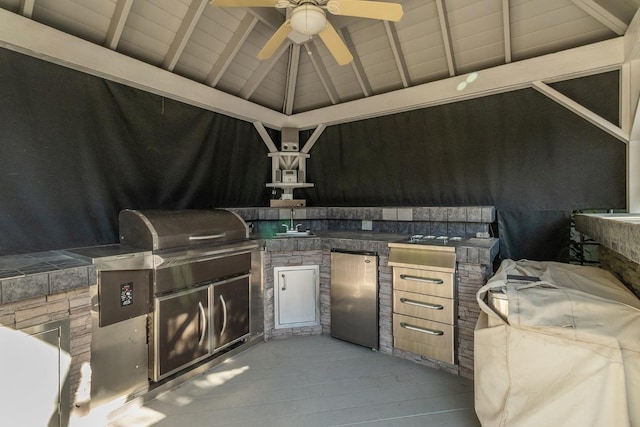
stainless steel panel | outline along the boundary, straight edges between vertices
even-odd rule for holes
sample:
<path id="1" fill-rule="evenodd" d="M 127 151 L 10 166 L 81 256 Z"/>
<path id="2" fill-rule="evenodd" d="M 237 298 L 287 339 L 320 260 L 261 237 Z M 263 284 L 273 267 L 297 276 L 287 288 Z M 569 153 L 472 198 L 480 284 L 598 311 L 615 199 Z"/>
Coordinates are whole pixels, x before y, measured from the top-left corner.
<path id="1" fill-rule="evenodd" d="M 377 255 L 362 255 L 351 253 L 331 252 L 331 336 L 368 347 L 377 349 L 379 345 L 378 332 L 378 291 L 377 268 Z"/>
<path id="2" fill-rule="evenodd" d="M 437 247 L 433 249 L 429 246 L 414 245 L 389 243 L 390 250 L 388 266 L 399 267 L 418 268 L 423 267 L 433 271 L 448 272 L 454 273 L 456 265 L 456 259 L 455 248 L 451 247 Z"/>
<path id="3" fill-rule="evenodd" d="M 100 307 L 99 314 L 99 326 L 102 327 L 136 317 L 148 314 L 150 309 L 152 270 L 130 270 L 98 271 L 98 295 Z"/>
<path id="4" fill-rule="evenodd" d="M 248 239 L 249 231 L 244 221 L 235 213 L 220 209 L 210 210 L 124 210 L 120 212 L 119 217 L 120 243 L 128 245 L 156 251 L 158 250 L 199 245 L 208 245 Z"/>
<path id="5" fill-rule="evenodd" d="M 210 285 L 185 291 L 173 293 L 167 296 L 155 298 L 154 310 L 151 316 L 152 330 L 150 334 L 151 341 L 149 347 L 149 376 L 153 381 L 157 381 L 185 368 L 210 355 L 212 351 L 210 336 Z"/>
<path id="6" fill-rule="evenodd" d="M 217 351 L 242 339 L 248 336 L 250 324 L 250 313 L 249 300 L 250 296 L 249 279 L 249 274 L 213 285 L 213 320 L 214 350 Z"/>
<path id="7" fill-rule="evenodd" d="M 456 303 L 451 299 L 396 290 L 393 293 L 393 312 L 406 315 L 449 324 L 454 324 L 456 319 Z"/>
<path id="8" fill-rule="evenodd" d="M 91 362 L 91 402 L 92 406 L 98 405 L 112 401 L 117 398 L 148 389 L 147 315 L 143 315 L 104 327 L 98 327 L 98 312 L 92 310 L 92 323 Z"/>
<path id="9" fill-rule="evenodd" d="M 198 261 L 194 260 L 191 262 L 157 269 L 155 273 L 154 286 L 154 294 L 162 294 L 176 290 L 183 289 L 198 284 L 210 283 L 223 278 L 233 276 L 249 273 L 251 266 L 251 252 L 241 253 L 242 254 L 220 256 L 215 258 Z"/>
<path id="10" fill-rule="evenodd" d="M 393 267 L 393 284 L 394 290 L 399 290 L 436 296 L 447 298 L 455 298 L 455 288 L 454 284 L 453 273 L 449 273 L 412 268 Z"/>
<path id="11" fill-rule="evenodd" d="M 402 315 L 394 313 L 393 318 L 393 325 L 394 347 L 395 348 L 439 360 L 455 365 L 454 349 L 455 338 L 455 326 Z"/>

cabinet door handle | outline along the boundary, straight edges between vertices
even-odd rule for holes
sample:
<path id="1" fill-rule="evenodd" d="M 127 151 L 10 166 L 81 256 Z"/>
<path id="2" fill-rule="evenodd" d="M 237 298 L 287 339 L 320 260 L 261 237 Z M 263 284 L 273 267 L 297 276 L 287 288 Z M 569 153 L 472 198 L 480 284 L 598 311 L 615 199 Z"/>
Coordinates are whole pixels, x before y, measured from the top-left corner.
<path id="1" fill-rule="evenodd" d="M 400 298 L 400 302 L 409 305 L 425 308 L 437 310 L 443 310 L 444 306 L 439 304 L 435 304 L 425 303 L 408 299 L 404 298 Z"/>
<path id="2" fill-rule="evenodd" d="M 202 302 L 198 302 L 198 307 L 200 312 L 201 334 L 201 335 L 198 342 L 199 347 L 203 343 L 206 336 L 207 322 L 206 315 Z"/>
<path id="3" fill-rule="evenodd" d="M 285 291 L 287 287 L 286 282 L 286 275 L 284 274 L 281 275 L 282 279 L 283 285 L 281 289 L 283 291 Z"/>
<path id="4" fill-rule="evenodd" d="M 413 281 L 423 282 L 435 284 L 442 284 L 444 283 L 442 279 L 434 278 L 428 278 L 422 277 L 403 274 L 402 275 L 401 273 L 400 278 L 404 280 Z"/>
<path id="5" fill-rule="evenodd" d="M 440 336 L 444 335 L 443 331 L 434 330 L 410 325 L 404 322 L 400 322 L 400 326 L 403 328 L 414 331 L 431 335 Z"/>
<path id="6" fill-rule="evenodd" d="M 224 333 L 226 328 L 227 322 L 227 312 L 226 303 L 222 295 L 220 295 L 219 298 L 222 304 L 223 314 L 223 323 L 222 328 L 220 333 L 221 337 Z"/>

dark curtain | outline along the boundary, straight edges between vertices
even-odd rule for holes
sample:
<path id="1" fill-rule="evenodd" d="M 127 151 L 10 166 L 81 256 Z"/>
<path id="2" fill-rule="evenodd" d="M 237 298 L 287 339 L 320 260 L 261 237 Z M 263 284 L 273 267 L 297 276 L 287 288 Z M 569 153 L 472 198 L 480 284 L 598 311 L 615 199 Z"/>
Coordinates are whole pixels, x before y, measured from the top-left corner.
<path id="1" fill-rule="evenodd" d="M 117 217 L 120 209 L 175 209 L 265 205 L 269 199 L 265 184 L 270 178 L 270 161 L 266 155 L 268 150 L 251 124 L 5 50 L 0 50 L 0 113 L 4 121 L 0 133 L 0 169 L 3 177 L 0 189 L 0 252 L 33 251 L 118 242 Z"/>
<path id="2" fill-rule="evenodd" d="M 263 142 L 251 124 L 6 50 L 0 50 L 0 112 L 4 120 L 0 135 L 0 164 L 3 179 L 0 188 L 0 252 L 32 251 L 117 242 L 117 213 L 122 209 L 234 207 L 268 205 L 271 162 Z M 307 164 L 307 180 L 316 187 L 296 190 L 295 197 L 306 199 L 309 206 L 437 206 L 492 205 L 505 214 L 501 230 L 554 228 L 555 218 L 530 221 L 540 211 L 564 212 L 579 209 L 620 209 L 625 207 L 626 145 L 531 88 L 497 95 L 328 127 L 314 146 Z M 556 89 L 582 102 L 593 104 L 599 114 L 613 121 L 617 118 L 618 72 L 555 84 Z M 528 248 L 518 233 L 504 231 L 505 248 Z M 312 131 L 302 131 L 302 146 Z M 274 141 L 279 141 L 278 132 L 269 131 Z"/>
<path id="3" fill-rule="evenodd" d="M 500 239 L 500 254 L 503 259 L 525 259 L 542 261 L 549 260 L 564 262 L 569 262 L 570 231 L 571 223 L 571 211 L 542 211 L 500 210 L 498 214 L 498 223 Z"/>
<path id="4" fill-rule="evenodd" d="M 567 212 L 578 209 L 624 209 L 626 202 L 626 148 L 624 144 L 533 89 L 528 89 L 329 127 L 314 146 L 308 164 L 308 180 L 316 186 L 303 192 L 309 204 L 375 206 L 438 206 L 493 205 L 502 213 L 500 226 L 503 255 L 535 259 L 564 260 L 569 238 Z M 594 107 L 599 114 L 617 123 L 618 111 L 618 72 L 564 82 L 557 89 Z M 596 96 L 601 102 L 594 104 Z"/>
<path id="5" fill-rule="evenodd" d="M 430 206 L 494 205 L 501 209 L 539 210 L 621 208 L 625 207 L 625 144 L 595 127 L 551 100 L 533 90 L 522 90 L 513 92 L 404 113 L 330 127 L 326 129 L 311 151 L 308 163 L 308 180 L 316 186 L 303 192 L 310 203 L 328 205 L 392 206 L 401 205 Z"/>

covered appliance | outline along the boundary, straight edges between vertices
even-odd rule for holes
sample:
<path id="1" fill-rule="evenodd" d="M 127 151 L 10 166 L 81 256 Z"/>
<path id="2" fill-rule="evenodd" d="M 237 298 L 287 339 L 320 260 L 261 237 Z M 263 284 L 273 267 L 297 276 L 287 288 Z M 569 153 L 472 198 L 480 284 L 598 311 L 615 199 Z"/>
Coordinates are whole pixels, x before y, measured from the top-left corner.
<path id="1" fill-rule="evenodd" d="M 474 334 L 475 407 L 482 426 L 529 427 L 552 424 L 566 426 L 611 426 L 628 427 L 640 425 L 640 334 L 640 300 L 610 273 L 600 268 L 559 263 L 508 259 L 503 261 L 497 272 L 477 294 L 477 300 L 482 311 Z"/>
<path id="2" fill-rule="evenodd" d="M 192 365 L 233 344 L 243 340 L 250 335 L 250 276 L 252 261 L 252 253 L 258 246 L 256 242 L 249 239 L 249 231 L 245 222 L 235 213 L 220 209 L 207 210 L 151 211 L 125 210 L 120 213 L 120 243 L 152 251 L 153 257 L 152 309 L 149 318 L 149 378 L 158 381 Z"/>

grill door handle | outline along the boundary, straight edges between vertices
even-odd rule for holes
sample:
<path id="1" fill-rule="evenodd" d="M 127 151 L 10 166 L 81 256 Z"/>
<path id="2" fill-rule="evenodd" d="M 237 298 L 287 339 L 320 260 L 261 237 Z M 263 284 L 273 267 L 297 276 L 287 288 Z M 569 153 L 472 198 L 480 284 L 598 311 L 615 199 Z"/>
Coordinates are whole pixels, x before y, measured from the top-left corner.
<path id="1" fill-rule="evenodd" d="M 210 240 L 222 238 L 226 236 L 226 233 L 222 233 L 218 234 L 206 235 L 190 236 L 189 239 L 191 241 L 206 240 Z"/>
<path id="2" fill-rule="evenodd" d="M 287 287 L 286 282 L 286 275 L 284 274 L 281 275 L 282 279 L 283 285 L 281 289 L 283 291 L 285 291 Z"/>
<path id="3" fill-rule="evenodd" d="M 422 282 L 436 284 L 442 284 L 444 283 L 442 279 L 434 278 L 430 278 L 415 276 L 403 274 L 402 275 L 401 273 L 400 278 L 404 280 Z"/>
<path id="4" fill-rule="evenodd" d="M 223 323 L 222 328 L 220 333 L 221 337 L 224 333 L 226 328 L 227 322 L 227 312 L 226 303 L 222 295 L 219 295 L 219 298 L 222 304 L 223 314 Z"/>
<path id="5" fill-rule="evenodd" d="M 400 325 L 401 327 L 409 330 L 427 334 L 436 336 L 440 336 L 445 335 L 443 331 L 429 329 L 410 325 L 404 322 L 401 322 Z"/>
<path id="6" fill-rule="evenodd" d="M 202 302 L 198 302 L 198 306 L 200 313 L 201 332 L 200 337 L 198 343 L 199 347 L 203 343 L 206 336 L 207 322 L 206 315 Z"/>
<path id="7" fill-rule="evenodd" d="M 425 303 L 408 299 L 404 298 L 400 298 L 400 302 L 409 305 L 436 310 L 443 310 L 444 306 L 439 304 L 435 304 Z"/>

